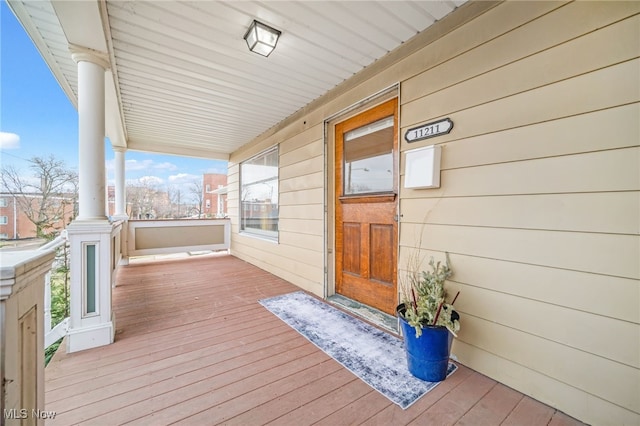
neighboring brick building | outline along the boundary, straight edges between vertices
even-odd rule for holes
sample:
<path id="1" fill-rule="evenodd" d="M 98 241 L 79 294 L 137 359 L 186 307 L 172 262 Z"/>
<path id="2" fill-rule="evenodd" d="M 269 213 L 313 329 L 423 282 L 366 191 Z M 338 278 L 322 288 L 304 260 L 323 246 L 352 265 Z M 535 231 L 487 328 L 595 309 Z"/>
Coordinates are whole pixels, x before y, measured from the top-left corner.
<path id="1" fill-rule="evenodd" d="M 0 239 L 17 239 L 22 237 L 25 238 L 36 235 L 35 226 L 18 207 L 15 198 L 10 194 L 0 194 Z"/>
<path id="2" fill-rule="evenodd" d="M 202 211 L 204 216 L 209 217 L 226 217 L 227 213 L 227 196 L 226 194 L 227 174 L 203 174 L 203 202 Z"/>
<path id="3" fill-rule="evenodd" d="M 17 239 L 32 238 L 36 237 L 36 226 L 28 217 L 21 207 L 17 196 L 7 193 L 0 193 L 0 239 Z M 63 230 L 73 217 L 74 205 L 74 200 L 72 196 L 68 197 L 64 196 L 57 199 L 62 205 L 64 212 L 63 217 L 53 224 L 53 229 Z M 29 197 L 37 204 L 42 198 L 41 195 L 35 194 Z"/>

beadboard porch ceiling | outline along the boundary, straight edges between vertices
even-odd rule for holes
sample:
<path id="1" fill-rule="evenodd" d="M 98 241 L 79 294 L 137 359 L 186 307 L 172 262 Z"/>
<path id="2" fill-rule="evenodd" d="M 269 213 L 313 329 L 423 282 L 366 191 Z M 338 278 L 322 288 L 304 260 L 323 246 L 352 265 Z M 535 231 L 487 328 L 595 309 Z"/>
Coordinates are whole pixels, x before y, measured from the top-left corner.
<path id="1" fill-rule="evenodd" d="M 77 69 L 69 50 L 70 43 L 108 53 L 111 66 L 106 79 L 106 118 L 107 134 L 112 145 L 140 151 L 224 159 L 231 153 L 362 70 L 451 12 L 467 0 L 423 1 L 146 1 L 55 1 L 7 0 L 10 6 L 32 39 L 70 100 L 77 108 Z M 268 59 L 248 51 L 243 35 L 254 18 L 283 31 L 276 49 Z"/>

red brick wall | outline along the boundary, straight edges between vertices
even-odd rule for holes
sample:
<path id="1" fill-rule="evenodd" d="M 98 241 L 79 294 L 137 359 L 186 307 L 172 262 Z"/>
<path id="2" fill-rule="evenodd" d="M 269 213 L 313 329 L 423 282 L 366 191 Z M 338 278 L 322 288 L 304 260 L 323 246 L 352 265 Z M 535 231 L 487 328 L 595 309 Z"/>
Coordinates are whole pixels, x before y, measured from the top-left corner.
<path id="1" fill-rule="evenodd" d="M 36 237 L 36 227 L 22 210 L 19 203 L 16 203 L 14 209 L 14 197 L 10 194 L 0 194 L 0 203 L 0 237 L 8 239 L 20 239 Z M 73 212 L 73 203 L 69 202 L 65 207 L 65 211 L 64 218 L 54 224 L 54 228 L 59 229 L 64 229 L 71 219 Z"/>
<path id="2" fill-rule="evenodd" d="M 210 192 L 217 189 L 221 186 L 224 187 L 227 183 L 227 174 L 203 174 L 203 189 L 204 193 L 203 200 L 202 212 L 207 216 L 215 217 L 218 212 L 218 199 L 221 198 L 222 206 L 222 212 L 226 214 L 227 210 L 227 198 L 226 194 L 220 195 Z"/>

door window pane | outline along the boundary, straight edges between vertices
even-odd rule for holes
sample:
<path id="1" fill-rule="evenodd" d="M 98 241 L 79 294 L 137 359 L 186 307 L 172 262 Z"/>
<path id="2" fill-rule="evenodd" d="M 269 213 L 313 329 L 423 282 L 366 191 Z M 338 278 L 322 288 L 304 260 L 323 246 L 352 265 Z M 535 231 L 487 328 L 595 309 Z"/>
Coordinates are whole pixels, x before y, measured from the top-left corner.
<path id="1" fill-rule="evenodd" d="M 393 169 L 394 117 L 392 116 L 344 133 L 344 186 L 343 190 L 345 195 L 351 195 L 367 193 L 392 192 L 394 183 Z"/>

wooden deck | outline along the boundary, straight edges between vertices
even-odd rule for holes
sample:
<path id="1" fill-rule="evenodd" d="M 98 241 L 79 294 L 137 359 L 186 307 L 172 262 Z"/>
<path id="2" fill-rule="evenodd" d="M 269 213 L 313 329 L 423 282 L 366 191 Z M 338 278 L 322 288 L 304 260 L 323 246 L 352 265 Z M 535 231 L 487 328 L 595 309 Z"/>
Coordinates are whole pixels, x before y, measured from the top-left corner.
<path id="1" fill-rule="evenodd" d="M 318 424 L 323 425 L 364 424 L 383 425 L 578 425 L 577 421 L 464 366 L 407 410 L 403 410 L 382 396 L 257 303 L 259 299 L 297 290 L 295 286 L 232 256 L 210 255 L 186 259 L 140 262 L 121 268 L 113 301 L 117 322 L 116 342 L 108 346 L 67 355 L 62 346 L 46 370 L 46 409 L 57 412 L 55 419 L 47 421 L 47 425 L 115 425 L 124 424 L 157 425 L 177 424 L 194 425 L 220 424 L 239 425 L 277 424 L 284 425 Z"/>

